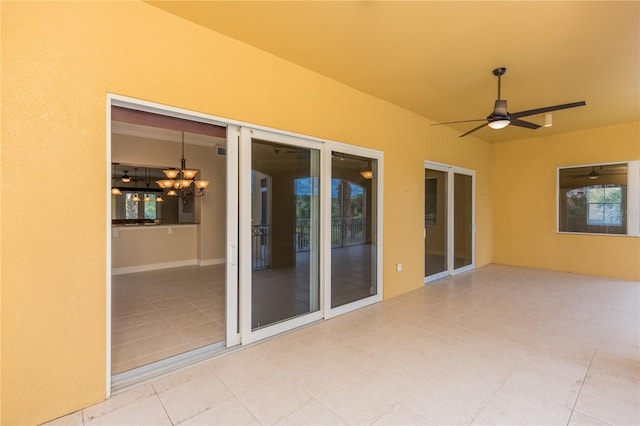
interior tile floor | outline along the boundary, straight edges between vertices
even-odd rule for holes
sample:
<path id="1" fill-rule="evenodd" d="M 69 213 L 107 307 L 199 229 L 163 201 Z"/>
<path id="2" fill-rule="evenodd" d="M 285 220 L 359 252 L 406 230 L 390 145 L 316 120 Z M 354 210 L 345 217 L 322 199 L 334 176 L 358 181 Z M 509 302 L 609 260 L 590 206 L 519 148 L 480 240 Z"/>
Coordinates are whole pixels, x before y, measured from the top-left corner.
<path id="1" fill-rule="evenodd" d="M 640 425 L 640 283 L 496 265 L 490 265 L 474 271 L 444 279 L 392 299 L 237 350 L 113 395 L 110 399 L 57 420 L 50 424 L 104 425 L 151 424 L 155 425 L 270 424 L 464 424 L 497 425 L 503 424 Z"/>
<path id="2" fill-rule="evenodd" d="M 225 340 L 225 264 L 207 266 L 190 266 L 112 276 L 112 374 L 116 374 L 207 345 Z"/>

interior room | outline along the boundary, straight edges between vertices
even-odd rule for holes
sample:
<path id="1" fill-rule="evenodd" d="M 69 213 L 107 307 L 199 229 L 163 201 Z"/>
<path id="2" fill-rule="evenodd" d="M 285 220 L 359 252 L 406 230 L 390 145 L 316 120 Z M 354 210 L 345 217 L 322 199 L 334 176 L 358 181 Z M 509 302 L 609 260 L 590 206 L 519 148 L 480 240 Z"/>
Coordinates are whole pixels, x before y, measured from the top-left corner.
<path id="1" fill-rule="evenodd" d="M 519 2 L 346 1 L 342 2 L 4 1 L 0 3 L 1 82 L 0 221 L 0 421 L 1 425 L 62 424 L 580 424 L 639 424 L 640 334 L 640 3 L 625 1 Z M 54 183 L 46 208 L 33 182 Z"/>
<path id="2" fill-rule="evenodd" d="M 224 206 L 226 167 L 224 152 L 226 141 L 224 128 L 206 127 L 198 123 L 190 123 L 114 107 L 112 114 L 111 235 L 111 323 L 111 368 L 114 376 L 188 351 L 221 343 L 224 339 L 225 288 L 224 243 L 225 215 Z M 193 195 L 184 193 L 172 195 L 171 190 L 159 185 L 169 178 L 162 170 L 174 171 L 183 158 L 190 160 L 188 165 L 196 168 L 198 182 L 216 182 Z"/>

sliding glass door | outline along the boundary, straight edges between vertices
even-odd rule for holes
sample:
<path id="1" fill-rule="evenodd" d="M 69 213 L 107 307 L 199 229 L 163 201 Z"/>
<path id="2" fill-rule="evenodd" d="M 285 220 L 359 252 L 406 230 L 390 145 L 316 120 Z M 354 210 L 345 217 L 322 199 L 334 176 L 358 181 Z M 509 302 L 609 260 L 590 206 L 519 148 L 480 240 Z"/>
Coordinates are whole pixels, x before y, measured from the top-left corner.
<path id="1" fill-rule="evenodd" d="M 453 266 L 454 270 L 461 270 L 473 264 L 473 228 L 474 224 L 473 219 L 473 175 L 454 172 L 454 192 L 453 197 L 454 201 L 453 216 L 453 234 L 454 238 L 453 249 L 454 254 L 453 261 Z"/>
<path id="2" fill-rule="evenodd" d="M 382 300 L 382 152 L 273 131 L 261 130 L 174 108 L 111 96 L 109 144 L 108 243 L 108 293 L 109 331 L 107 359 L 109 389 L 125 386 L 149 374 L 164 372 L 195 362 L 222 349 L 256 341 L 320 320 L 338 315 Z M 186 156 L 200 179 L 211 181 L 206 191 L 188 190 L 186 183 L 163 185 L 179 158 L 186 173 Z M 150 115 L 158 125 L 148 125 Z"/>
<path id="3" fill-rule="evenodd" d="M 425 203 L 424 226 L 425 277 L 431 281 L 448 275 L 449 264 L 448 247 L 448 243 L 447 239 L 448 235 L 448 173 L 446 169 L 432 168 L 438 166 L 433 166 L 425 169 Z"/>
<path id="4" fill-rule="evenodd" d="M 475 244 L 474 213 L 474 171 L 452 166 L 425 162 L 424 235 L 425 283 L 474 268 L 474 248 Z"/>
<path id="5" fill-rule="evenodd" d="M 376 188 L 377 184 L 377 160 L 369 158 L 332 150 L 331 156 L 331 309 L 374 296 L 378 293 L 377 266 L 377 192 Z"/>
<path id="6" fill-rule="evenodd" d="M 241 279 L 241 305 L 242 341 L 247 343 L 321 318 L 320 299 L 320 175 L 321 143 L 257 130 L 242 129 L 240 178 L 241 196 L 240 234 L 243 257 Z"/>
<path id="7" fill-rule="evenodd" d="M 379 226 L 379 159 L 367 153 L 344 149 L 338 150 L 330 150 L 330 206 L 327 206 L 327 217 L 330 217 L 330 226 L 326 227 L 327 240 L 330 240 L 330 254 L 327 258 L 330 271 L 330 293 L 326 296 L 330 302 L 329 312 L 333 314 L 381 299 L 379 284 L 379 259 L 381 259 L 378 230 Z"/>

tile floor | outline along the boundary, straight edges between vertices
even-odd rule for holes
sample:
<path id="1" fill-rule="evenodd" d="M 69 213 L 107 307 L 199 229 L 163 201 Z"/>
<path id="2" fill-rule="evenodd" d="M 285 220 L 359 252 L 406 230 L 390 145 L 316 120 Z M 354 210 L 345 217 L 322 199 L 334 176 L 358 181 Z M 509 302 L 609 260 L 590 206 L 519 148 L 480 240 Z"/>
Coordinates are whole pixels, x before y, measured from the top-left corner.
<path id="1" fill-rule="evenodd" d="M 112 373 L 117 374 L 156 361 L 223 340 L 225 336 L 224 320 L 225 308 L 225 265 L 192 266 L 112 276 Z"/>
<path id="2" fill-rule="evenodd" d="M 117 374 L 198 348 L 225 340 L 225 264 L 207 266 L 190 266 L 112 276 L 112 373 Z M 301 252 L 296 254 L 296 265 L 283 267 L 254 270 L 252 274 L 253 295 L 252 319 L 254 329 L 311 312 L 309 276 L 310 272 L 310 252 Z M 332 249 L 333 280 L 334 286 L 332 292 L 334 307 L 370 296 L 373 254 L 374 247 L 369 244 Z"/>
<path id="3" fill-rule="evenodd" d="M 155 425 L 270 424 L 356 424 L 360 425 L 457 424 L 492 425 L 532 424 L 567 425 L 640 425 L 640 283 L 495 265 L 436 282 L 416 291 L 244 348 L 116 394 L 108 400 L 52 422 L 56 424 L 97 425 L 151 424 Z"/>

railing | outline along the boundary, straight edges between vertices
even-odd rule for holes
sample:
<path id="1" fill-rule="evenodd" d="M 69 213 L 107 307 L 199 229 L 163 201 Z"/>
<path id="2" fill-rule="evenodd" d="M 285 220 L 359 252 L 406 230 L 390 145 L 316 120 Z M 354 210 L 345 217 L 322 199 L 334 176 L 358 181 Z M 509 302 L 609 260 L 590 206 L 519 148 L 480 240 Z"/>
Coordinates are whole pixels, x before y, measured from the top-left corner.
<path id="1" fill-rule="evenodd" d="M 331 242 L 332 248 L 360 245 L 365 243 L 366 237 L 366 222 L 365 218 L 333 218 L 331 225 Z M 252 269 L 262 269 L 270 267 L 270 263 L 271 259 L 270 252 L 271 243 L 270 226 L 262 224 L 252 226 Z M 297 219 L 296 222 L 294 238 L 295 253 L 309 251 L 310 247 L 311 236 L 310 219 Z"/>
<path id="2" fill-rule="evenodd" d="M 270 234 L 269 225 L 252 225 L 252 269 L 262 269 L 270 267 Z"/>
<path id="3" fill-rule="evenodd" d="M 363 218 L 333 218 L 331 225 L 331 243 L 333 248 L 340 247 L 360 245 L 365 243 L 366 235 L 366 220 Z M 295 233 L 295 251 L 298 252 L 308 251 L 310 247 L 310 219 L 297 219 Z"/>

